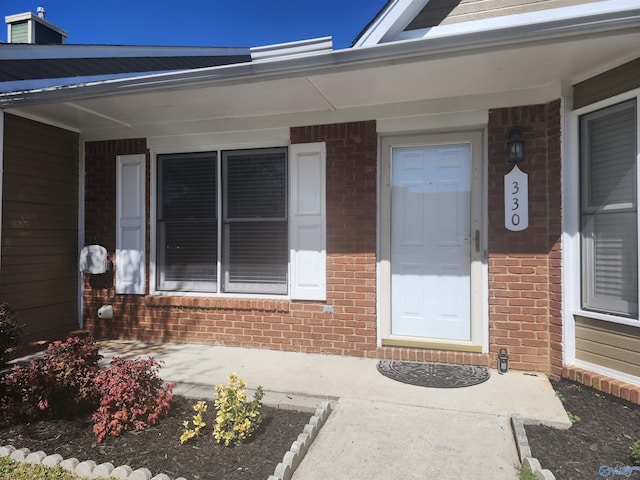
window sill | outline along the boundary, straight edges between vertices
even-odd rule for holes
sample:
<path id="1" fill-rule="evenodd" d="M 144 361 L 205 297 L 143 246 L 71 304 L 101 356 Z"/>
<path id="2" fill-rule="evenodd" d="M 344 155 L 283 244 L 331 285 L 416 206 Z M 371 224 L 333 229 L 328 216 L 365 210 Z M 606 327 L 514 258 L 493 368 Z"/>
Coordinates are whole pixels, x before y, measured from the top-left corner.
<path id="1" fill-rule="evenodd" d="M 245 310 L 249 311 L 254 310 L 278 312 L 289 312 L 290 308 L 290 301 L 282 299 L 263 299 L 251 298 L 217 297 L 179 296 L 147 295 L 144 300 L 146 307 L 185 308 L 211 310 Z"/>
<path id="2" fill-rule="evenodd" d="M 625 325 L 636 327 L 640 327 L 640 320 L 637 319 L 621 317 L 609 314 L 605 314 L 596 312 L 583 310 L 579 309 L 573 311 L 573 316 L 581 317 L 604 321 Z"/>

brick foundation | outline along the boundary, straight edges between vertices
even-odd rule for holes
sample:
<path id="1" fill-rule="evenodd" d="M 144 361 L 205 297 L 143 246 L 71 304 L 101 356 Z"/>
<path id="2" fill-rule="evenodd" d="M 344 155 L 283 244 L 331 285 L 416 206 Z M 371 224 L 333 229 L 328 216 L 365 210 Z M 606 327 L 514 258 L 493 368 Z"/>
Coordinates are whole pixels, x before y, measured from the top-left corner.
<path id="1" fill-rule="evenodd" d="M 584 369 L 573 366 L 565 366 L 561 372 L 561 376 L 586 386 L 640 406 L 640 385 L 635 385 Z"/>

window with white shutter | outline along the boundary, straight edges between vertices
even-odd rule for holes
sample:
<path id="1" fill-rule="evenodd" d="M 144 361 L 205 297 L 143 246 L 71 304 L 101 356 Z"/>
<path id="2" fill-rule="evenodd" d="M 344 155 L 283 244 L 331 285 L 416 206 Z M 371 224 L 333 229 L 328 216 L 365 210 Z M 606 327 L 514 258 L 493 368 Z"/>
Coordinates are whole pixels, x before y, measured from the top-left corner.
<path id="1" fill-rule="evenodd" d="M 638 317 L 638 244 L 637 177 L 638 135 L 636 98 L 628 101 L 580 116 L 581 216 L 582 262 L 582 309 L 628 317 Z"/>
<path id="2" fill-rule="evenodd" d="M 288 170 L 287 147 L 213 152 L 158 155 L 157 210 L 157 256 L 156 289 L 161 291 L 229 293 L 287 294 L 289 257 L 288 234 Z"/>
<path id="3" fill-rule="evenodd" d="M 239 151 L 226 151 L 222 153 L 224 186 L 223 191 L 223 208 L 224 212 L 223 229 L 223 250 L 224 292 L 233 293 L 264 293 L 287 294 L 288 249 L 287 226 L 287 153 L 285 148 L 272 149 Z"/>

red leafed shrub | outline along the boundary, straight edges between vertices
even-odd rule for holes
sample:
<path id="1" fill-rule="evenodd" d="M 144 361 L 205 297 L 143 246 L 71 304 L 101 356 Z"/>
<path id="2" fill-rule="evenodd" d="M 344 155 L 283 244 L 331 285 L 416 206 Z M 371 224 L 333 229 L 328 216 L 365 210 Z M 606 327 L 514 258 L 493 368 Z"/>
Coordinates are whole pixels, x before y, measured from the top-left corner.
<path id="1" fill-rule="evenodd" d="M 142 430 L 154 424 L 169 412 L 174 384 L 164 384 L 157 374 L 160 364 L 152 358 L 147 359 L 129 360 L 116 356 L 109 367 L 101 370 L 95 378 L 95 385 L 99 392 L 101 397 L 98 409 L 93 413 L 94 425 L 93 429 L 99 443 L 108 435 L 117 436 L 127 430 Z"/>
<path id="2" fill-rule="evenodd" d="M 92 408 L 97 402 L 97 393 L 93 385 L 94 378 L 98 371 L 98 362 L 102 357 L 99 353 L 99 348 L 92 338 L 73 337 L 63 342 L 59 341 L 51 343 L 43 354 L 32 359 L 27 366 L 16 366 L 0 381 L 0 410 L 6 419 L 11 420 L 26 418 L 47 418 L 71 416 Z"/>

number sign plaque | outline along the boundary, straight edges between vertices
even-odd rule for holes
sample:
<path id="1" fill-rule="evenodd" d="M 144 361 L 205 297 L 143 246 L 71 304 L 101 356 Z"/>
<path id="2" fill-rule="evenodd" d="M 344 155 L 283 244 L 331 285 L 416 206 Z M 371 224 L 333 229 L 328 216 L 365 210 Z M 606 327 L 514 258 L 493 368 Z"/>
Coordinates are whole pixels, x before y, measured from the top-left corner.
<path id="1" fill-rule="evenodd" d="M 504 186 L 505 224 L 505 228 L 511 231 L 520 231 L 525 230 L 528 226 L 528 175 L 520 170 L 516 164 L 511 171 L 504 176 Z"/>

